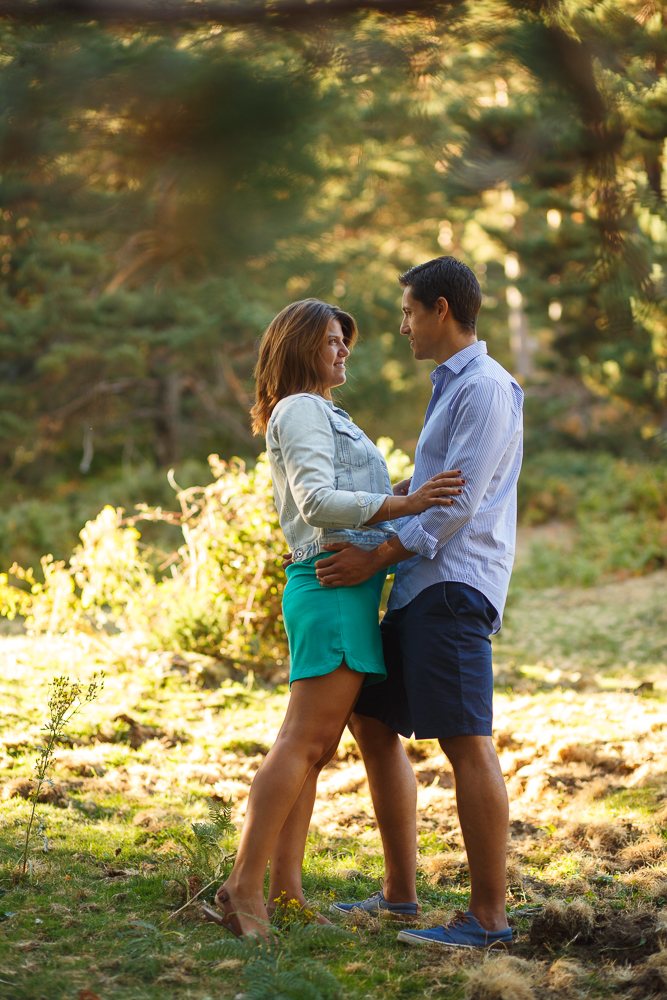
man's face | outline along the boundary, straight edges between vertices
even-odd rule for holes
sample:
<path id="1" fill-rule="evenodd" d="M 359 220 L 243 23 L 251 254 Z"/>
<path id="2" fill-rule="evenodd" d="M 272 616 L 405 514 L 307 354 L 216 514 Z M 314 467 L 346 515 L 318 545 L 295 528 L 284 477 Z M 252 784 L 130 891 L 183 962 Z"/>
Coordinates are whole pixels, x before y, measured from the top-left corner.
<path id="1" fill-rule="evenodd" d="M 440 302 L 447 304 L 444 299 L 440 299 L 434 308 L 430 309 L 413 297 L 411 286 L 405 286 L 403 293 L 402 302 L 403 318 L 400 329 L 400 333 L 408 337 L 416 360 L 435 360 L 440 353 L 443 336 L 442 311 L 439 307 Z"/>

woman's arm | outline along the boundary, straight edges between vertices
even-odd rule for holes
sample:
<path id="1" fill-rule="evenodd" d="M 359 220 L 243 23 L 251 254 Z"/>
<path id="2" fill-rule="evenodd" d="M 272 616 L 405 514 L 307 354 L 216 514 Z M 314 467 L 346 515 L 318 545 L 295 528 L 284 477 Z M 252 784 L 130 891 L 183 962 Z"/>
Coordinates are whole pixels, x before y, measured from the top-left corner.
<path id="1" fill-rule="evenodd" d="M 335 464 L 335 441 L 331 424 L 322 404 L 309 396 L 297 396 L 281 405 L 272 423 L 271 432 L 282 454 L 286 474 L 291 493 L 303 519 L 314 527 L 337 529 L 346 528 L 350 529 L 361 528 L 380 509 L 387 499 L 386 494 L 361 491 L 336 490 Z"/>
<path id="2" fill-rule="evenodd" d="M 364 523 L 368 525 L 400 518 L 404 516 L 419 514 L 432 507 L 441 506 L 448 506 L 454 504 L 456 500 L 448 498 L 461 494 L 466 481 L 461 476 L 461 470 L 451 470 L 440 473 L 428 480 L 417 490 L 413 494 L 403 495 L 404 483 L 398 485 L 400 492 L 392 496 L 388 496 L 385 501 L 372 517 Z"/>

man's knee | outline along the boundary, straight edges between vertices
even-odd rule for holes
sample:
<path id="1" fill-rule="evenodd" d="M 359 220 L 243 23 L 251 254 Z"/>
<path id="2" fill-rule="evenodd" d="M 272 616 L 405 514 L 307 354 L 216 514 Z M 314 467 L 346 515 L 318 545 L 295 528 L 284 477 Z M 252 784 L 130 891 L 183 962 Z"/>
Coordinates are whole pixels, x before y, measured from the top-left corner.
<path id="1" fill-rule="evenodd" d="M 375 753 L 383 753 L 400 742 L 399 735 L 377 719 L 359 714 L 353 713 L 350 718 L 348 726 L 361 751 L 364 756 Z"/>
<path id="2" fill-rule="evenodd" d="M 439 739 L 440 746 L 454 768 L 461 763 L 470 763 L 474 762 L 482 766 L 486 763 L 491 763 L 497 761 L 497 756 L 492 737 L 479 735 L 462 735 L 458 736 Z"/>

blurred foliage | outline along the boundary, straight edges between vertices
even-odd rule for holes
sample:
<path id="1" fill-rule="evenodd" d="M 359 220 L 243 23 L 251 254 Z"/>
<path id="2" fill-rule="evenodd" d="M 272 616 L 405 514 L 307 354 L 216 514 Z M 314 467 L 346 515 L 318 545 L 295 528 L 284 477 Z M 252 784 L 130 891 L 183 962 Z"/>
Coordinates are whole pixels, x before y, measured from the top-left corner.
<path id="1" fill-rule="evenodd" d="M 67 563 L 45 555 L 41 561 L 43 581 L 36 580 L 32 570 L 15 565 L 0 577 L 0 613 L 9 618 L 23 614 L 29 632 L 51 634 L 75 631 L 96 634 L 118 631 L 137 634 L 137 639 L 157 647 L 215 655 L 247 669 L 280 666 L 286 655 L 286 641 L 281 623 L 281 598 L 284 581 L 281 554 L 285 546 L 273 504 L 268 463 L 263 457 L 250 472 L 239 459 L 229 464 L 210 456 L 214 480 L 209 486 L 180 489 L 172 478 L 181 509 L 180 514 L 143 505 L 141 514 L 124 519 L 122 510 L 107 506 L 81 530 L 81 541 Z M 184 544 L 169 553 L 140 546 L 140 535 L 134 525 L 138 520 L 166 521 L 179 527 Z"/>
<path id="2" fill-rule="evenodd" d="M 41 576 L 16 564 L 0 578 L 0 614 L 11 620 L 22 615 L 29 633 L 51 634 L 76 632 L 100 635 L 117 631 L 136 635 L 137 641 L 150 647 L 215 656 L 244 671 L 273 672 L 285 662 L 288 652 L 281 611 L 285 575 L 281 565 L 285 544 L 273 499 L 269 463 L 263 454 L 251 470 L 239 458 L 226 463 L 216 455 L 208 456 L 213 480 L 209 485 L 180 488 L 170 470 L 168 477 L 180 508 L 178 512 L 139 503 L 139 513 L 129 517 L 108 505 L 80 531 L 80 540 L 69 560 L 54 560 L 51 554 L 41 557 Z M 141 543 L 137 523 L 166 524 L 178 529 L 182 544 L 166 551 Z M 387 437 L 380 442 L 394 481 L 411 473 L 408 457 Z"/>
<path id="3" fill-rule="evenodd" d="M 571 531 L 533 541 L 529 558 L 518 565 L 513 577 L 513 591 L 526 587 L 533 589 L 563 585 L 591 585 L 602 578 L 619 579 L 639 575 L 667 566 L 667 469 L 664 465 L 632 462 L 605 454 L 549 451 L 540 456 L 534 456 L 526 463 L 519 485 L 519 515 L 524 525 L 536 526 L 559 520 L 571 527 Z"/>
<path id="4" fill-rule="evenodd" d="M 169 478 L 180 508 L 178 512 L 139 504 L 139 513 L 125 518 L 123 510 L 106 506 L 80 533 L 81 540 L 68 561 L 41 557 L 41 575 L 16 565 L 0 577 L 0 614 L 10 619 L 22 616 L 29 632 L 49 635 L 78 632 L 104 637 L 106 633 L 123 632 L 144 648 L 214 656 L 236 670 L 269 677 L 283 670 L 289 654 L 280 611 L 285 578 L 282 566 L 284 541 L 273 502 L 269 466 L 263 455 L 252 470 L 237 458 L 228 463 L 210 455 L 212 483 L 180 489 L 170 471 Z M 529 457 L 520 482 L 519 515 L 526 528 L 538 528 L 559 522 L 563 530 L 532 539 L 529 554 L 519 559 L 512 583 L 512 599 L 522 591 L 562 585 L 587 586 L 602 580 L 621 580 L 667 566 L 667 470 L 664 466 L 617 459 L 605 453 L 586 453 L 569 450 Z M 181 537 L 168 551 L 142 542 L 136 524 L 167 525 Z M 395 482 L 411 472 L 408 457 L 387 438 L 379 441 Z"/>
<path id="5" fill-rule="evenodd" d="M 363 334 L 342 399 L 372 436 L 387 432 L 409 451 L 418 434 L 430 383 L 399 336 L 397 272 L 441 252 L 458 254 L 474 266 L 486 296 L 480 330 L 494 355 L 528 383 L 529 448 L 591 446 L 659 455 L 667 430 L 667 325 L 664 312 L 665 212 L 662 153 L 667 131 L 665 6 L 658 2 L 570 0 L 554 4 L 489 1 L 438 7 L 415 0 L 413 15 L 396 16 L 370 11 L 326 17 L 315 3 L 291 20 L 265 16 L 263 7 L 231 27 L 199 5 L 196 19 L 141 22 L 141 13 L 101 20 L 84 5 L 64 10 L 49 3 L 0 19 L 3 58 L 0 73 L 0 300 L 0 462 L 4 472 L 3 501 L 80 489 L 81 479 L 205 457 L 211 450 L 250 457 L 260 450 L 249 434 L 247 419 L 255 343 L 269 317 L 290 299 L 316 293 L 355 312 Z"/>

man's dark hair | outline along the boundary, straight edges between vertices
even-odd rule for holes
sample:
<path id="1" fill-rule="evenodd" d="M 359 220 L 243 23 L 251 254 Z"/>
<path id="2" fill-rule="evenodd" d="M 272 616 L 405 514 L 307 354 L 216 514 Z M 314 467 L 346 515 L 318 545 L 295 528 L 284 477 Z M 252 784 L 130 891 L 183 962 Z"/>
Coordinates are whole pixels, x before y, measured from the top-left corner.
<path id="1" fill-rule="evenodd" d="M 402 286 L 411 288 L 413 297 L 430 309 L 434 307 L 439 297 L 445 297 L 455 320 L 462 326 L 469 328 L 473 333 L 476 329 L 476 323 L 482 300 L 481 288 L 475 275 L 470 268 L 454 257 L 442 256 L 411 268 L 399 277 L 399 281 Z"/>

